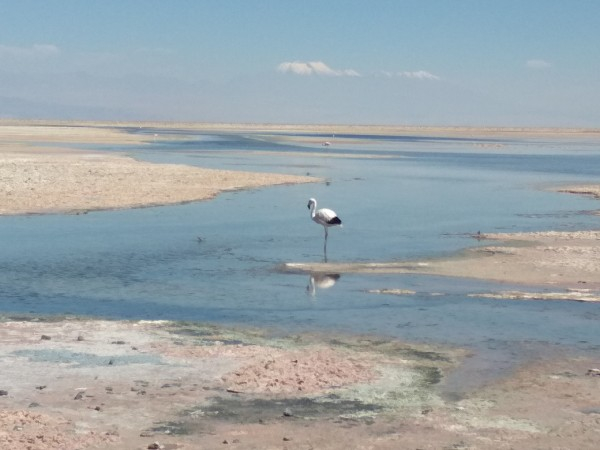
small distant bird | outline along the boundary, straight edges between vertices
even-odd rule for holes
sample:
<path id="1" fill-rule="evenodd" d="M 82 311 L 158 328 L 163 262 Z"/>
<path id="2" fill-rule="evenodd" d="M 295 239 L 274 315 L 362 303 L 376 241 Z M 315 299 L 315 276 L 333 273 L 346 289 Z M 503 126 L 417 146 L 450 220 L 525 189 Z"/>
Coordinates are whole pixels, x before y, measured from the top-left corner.
<path id="1" fill-rule="evenodd" d="M 317 202 L 315 198 L 310 198 L 307 205 L 310 210 L 311 217 L 314 222 L 323 226 L 325 234 L 324 248 L 325 258 L 326 260 L 326 250 L 328 234 L 328 228 L 334 226 L 342 226 L 342 221 L 333 210 L 325 208 L 317 209 Z"/>

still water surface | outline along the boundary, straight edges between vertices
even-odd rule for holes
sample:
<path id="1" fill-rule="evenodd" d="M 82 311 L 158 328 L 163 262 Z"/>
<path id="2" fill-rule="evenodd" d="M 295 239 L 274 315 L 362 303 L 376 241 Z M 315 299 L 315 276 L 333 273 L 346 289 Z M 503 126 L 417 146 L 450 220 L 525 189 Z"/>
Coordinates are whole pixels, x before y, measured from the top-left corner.
<path id="1" fill-rule="evenodd" d="M 478 281 L 413 275 L 376 276 L 343 274 L 332 288 L 307 292 L 308 276 L 279 272 L 281 263 L 322 261 L 322 228 L 311 222 L 306 204 L 309 197 L 318 198 L 319 205 L 335 209 L 344 222 L 344 228 L 330 230 L 328 253 L 329 261 L 390 261 L 444 256 L 478 243 L 466 235 L 477 232 L 598 229 L 600 218 L 589 213 L 600 205 L 593 199 L 552 192 L 544 188 L 567 183 L 597 182 L 600 175 L 600 143 L 591 141 L 494 141 L 444 140 L 425 136 L 417 138 L 345 136 L 328 147 L 291 135 L 256 136 L 191 134 L 187 131 L 174 135 L 172 141 L 137 147 L 99 148 L 106 151 L 124 151 L 140 159 L 239 170 L 282 172 L 323 178 L 326 182 L 223 194 L 211 201 L 173 206 L 71 215 L 0 217 L 0 313 L 65 314 L 131 319 L 171 319 L 269 327 L 289 331 L 337 331 L 392 336 L 409 340 L 466 346 L 485 351 L 489 360 L 496 363 L 513 358 L 516 351 L 549 346 L 587 351 L 600 350 L 600 305 L 552 301 L 520 302 L 469 298 L 466 294 L 511 289 L 507 286 Z M 368 293 L 368 289 L 397 288 L 415 290 L 416 295 L 399 297 Z"/>

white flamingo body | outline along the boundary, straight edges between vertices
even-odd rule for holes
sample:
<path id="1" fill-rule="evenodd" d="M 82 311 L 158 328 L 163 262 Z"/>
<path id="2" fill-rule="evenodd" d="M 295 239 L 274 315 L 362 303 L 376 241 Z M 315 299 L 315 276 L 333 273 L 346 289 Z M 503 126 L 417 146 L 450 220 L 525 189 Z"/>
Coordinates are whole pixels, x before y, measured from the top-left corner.
<path id="1" fill-rule="evenodd" d="M 342 226 L 342 221 L 333 210 L 326 208 L 322 208 L 317 210 L 317 202 L 315 198 L 310 198 L 307 206 L 310 210 L 311 219 L 316 223 L 321 225 L 324 227 L 325 235 L 324 250 L 326 259 L 326 249 L 328 233 L 328 228 L 334 226 Z"/>
<path id="2" fill-rule="evenodd" d="M 321 209 L 314 211 L 311 215 L 312 220 L 321 225 L 325 227 L 335 226 L 340 224 L 335 222 L 335 219 L 338 219 L 337 214 L 333 210 L 325 208 L 321 208 Z"/>

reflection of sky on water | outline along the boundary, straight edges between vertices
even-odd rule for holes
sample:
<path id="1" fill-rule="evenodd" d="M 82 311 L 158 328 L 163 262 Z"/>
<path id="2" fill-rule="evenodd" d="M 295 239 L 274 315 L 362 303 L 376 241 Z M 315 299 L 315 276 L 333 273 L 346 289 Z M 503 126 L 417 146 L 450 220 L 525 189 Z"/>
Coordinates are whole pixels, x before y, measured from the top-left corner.
<path id="1" fill-rule="evenodd" d="M 120 318 L 195 320 L 272 326 L 287 330 L 335 330 L 396 336 L 405 339 L 477 346 L 496 351 L 497 358 L 510 357 L 511 349 L 540 342 L 591 349 L 600 347 L 598 305 L 568 302 L 518 302 L 468 298 L 465 294 L 511 288 L 484 282 L 412 275 L 380 276 L 344 275 L 324 290 L 313 279 L 314 294 L 306 274 L 282 274 L 276 267 L 285 262 L 322 260 L 323 230 L 311 221 L 305 205 L 309 197 L 318 198 L 320 206 L 334 208 L 344 222 L 344 228 L 329 230 L 328 255 L 330 261 L 381 261 L 416 259 L 445 255 L 479 243 L 465 235 L 478 232 L 598 228 L 598 217 L 580 212 L 600 208 L 595 200 L 535 189 L 553 184 L 597 181 L 600 170 L 600 154 L 588 143 L 554 144 L 546 155 L 541 144 L 508 141 L 506 148 L 475 150 L 471 142 L 361 142 L 334 149 L 314 148 L 318 155 L 295 153 L 308 148 L 229 135 L 218 138 L 187 136 L 183 142 L 158 143 L 139 150 L 130 146 L 127 152 L 143 159 L 220 168 L 309 174 L 327 179 L 329 183 L 277 187 L 222 195 L 213 201 L 176 206 L 64 216 L 1 217 L 0 311 L 16 313 L 63 313 Z M 368 293 L 368 289 L 397 288 L 416 291 L 415 295 L 395 296 Z M 357 157 L 368 152 L 385 153 L 390 159 L 373 159 Z M 328 157 L 329 152 L 354 153 L 356 158 Z M 251 150 L 266 150 L 266 155 L 247 154 Z"/>

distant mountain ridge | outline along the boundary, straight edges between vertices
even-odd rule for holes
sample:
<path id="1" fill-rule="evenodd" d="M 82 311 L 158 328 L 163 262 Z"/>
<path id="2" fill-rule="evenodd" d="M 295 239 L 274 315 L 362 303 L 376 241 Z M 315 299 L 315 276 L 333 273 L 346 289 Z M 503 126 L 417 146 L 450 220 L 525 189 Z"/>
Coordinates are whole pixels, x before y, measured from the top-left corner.
<path id="1" fill-rule="evenodd" d="M 0 119 L 43 119 L 66 120 L 135 120 L 137 115 L 129 110 L 101 107 L 61 104 L 39 101 L 35 101 L 14 97 L 0 96 Z"/>

